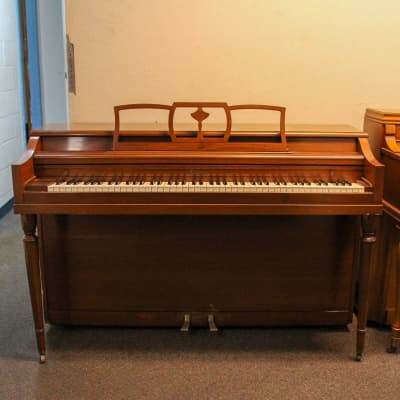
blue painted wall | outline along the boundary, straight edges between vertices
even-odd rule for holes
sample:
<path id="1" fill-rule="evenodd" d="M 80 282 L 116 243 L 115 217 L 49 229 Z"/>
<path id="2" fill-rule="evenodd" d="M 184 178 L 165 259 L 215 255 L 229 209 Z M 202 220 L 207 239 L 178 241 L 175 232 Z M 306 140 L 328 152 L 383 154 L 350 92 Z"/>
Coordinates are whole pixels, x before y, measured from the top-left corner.
<path id="1" fill-rule="evenodd" d="M 26 144 L 27 140 L 26 123 L 25 98 L 25 93 L 24 70 L 23 47 L 23 42 L 21 22 L 21 11 L 19 7 L 19 3 L 20 2 L 16 1 L 16 13 L 17 35 L 18 57 L 18 70 L 20 86 L 19 100 L 20 110 L 21 131 L 20 133 L 24 143 Z"/>
<path id="2" fill-rule="evenodd" d="M 42 109 L 41 92 L 40 69 L 39 57 L 38 38 L 38 30 L 37 7 L 36 0 L 26 0 L 27 33 L 28 37 L 28 46 L 29 68 L 30 84 L 31 102 L 31 106 L 32 128 L 35 129 L 40 128 L 43 124 Z"/>

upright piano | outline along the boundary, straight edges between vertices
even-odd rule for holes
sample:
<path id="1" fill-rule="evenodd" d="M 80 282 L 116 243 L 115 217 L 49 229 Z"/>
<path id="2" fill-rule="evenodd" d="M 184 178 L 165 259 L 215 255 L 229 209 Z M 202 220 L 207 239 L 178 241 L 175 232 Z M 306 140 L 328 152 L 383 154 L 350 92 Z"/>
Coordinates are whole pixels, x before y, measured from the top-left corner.
<path id="1" fill-rule="evenodd" d="M 374 254 L 377 220 L 382 211 L 383 167 L 373 156 L 366 134 L 348 126 L 285 126 L 285 108 L 261 105 L 233 105 L 205 102 L 179 102 L 171 105 L 153 104 L 132 104 L 115 107 L 115 123 L 112 127 L 80 125 L 42 129 L 31 134 L 25 155 L 13 168 L 15 212 L 21 214 L 27 270 L 40 360 L 45 362 L 45 324 L 160 327 L 179 327 L 183 332 L 195 327 L 208 327 L 212 332 L 224 327 L 322 325 L 345 325 L 351 322 L 357 289 L 358 315 L 356 359 L 361 361 L 365 340 L 371 258 Z M 120 117 L 128 111 L 161 112 L 165 117 L 165 127 L 161 123 L 124 125 Z M 254 123 L 240 124 L 238 115 L 242 112 L 276 113 L 279 123 L 275 126 Z M 193 122 L 189 127 L 176 121 L 181 112 L 189 112 Z M 213 113 L 225 116 L 222 126 L 206 122 Z"/>
<path id="2" fill-rule="evenodd" d="M 400 110 L 367 109 L 364 121 L 364 126 L 369 135 L 372 149 L 375 155 L 385 166 L 383 204 L 384 212 L 378 235 L 380 239 L 377 254 L 377 262 L 373 264 L 372 269 L 371 290 L 372 294 L 369 315 L 369 319 L 384 324 L 392 324 L 392 337 L 389 352 L 395 352 L 399 345 L 400 337 L 400 183 Z"/>

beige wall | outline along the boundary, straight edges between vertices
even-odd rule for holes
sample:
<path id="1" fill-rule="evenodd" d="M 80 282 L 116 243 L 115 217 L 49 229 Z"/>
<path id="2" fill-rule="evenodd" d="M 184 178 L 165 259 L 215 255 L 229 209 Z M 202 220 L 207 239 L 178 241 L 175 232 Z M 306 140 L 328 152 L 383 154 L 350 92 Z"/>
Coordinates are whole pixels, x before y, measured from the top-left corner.
<path id="1" fill-rule="evenodd" d="M 226 101 L 230 104 L 241 103 L 258 103 L 283 105 L 288 108 L 287 121 L 293 123 L 347 123 L 361 128 L 363 112 L 367 106 L 400 107 L 400 35 L 399 31 L 400 1 L 396 0 L 207 0 L 66 0 L 67 30 L 75 46 L 77 96 L 70 95 L 71 122 L 112 121 L 112 105 L 135 102 L 170 103 L 174 101 L 196 100 Z"/>

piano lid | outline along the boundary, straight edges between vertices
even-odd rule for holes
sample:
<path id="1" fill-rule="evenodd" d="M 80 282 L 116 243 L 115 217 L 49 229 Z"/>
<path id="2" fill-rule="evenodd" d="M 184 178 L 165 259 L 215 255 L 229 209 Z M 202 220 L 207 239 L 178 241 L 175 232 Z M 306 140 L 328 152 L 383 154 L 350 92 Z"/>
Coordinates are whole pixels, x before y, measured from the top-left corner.
<path id="1" fill-rule="evenodd" d="M 255 138 L 266 137 L 277 138 L 281 144 L 280 150 L 285 150 L 286 137 L 358 137 L 366 135 L 359 130 L 349 125 L 327 125 L 293 124 L 285 125 L 285 107 L 261 105 L 239 105 L 229 106 L 225 103 L 189 102 L 176 102 L 172 106 L 157 104 L 135 104 L 115 106 L 115 119 L 114 124 L 108 123 L 84 123 L 62 124 L 49 124 L 31 133 L 32 136 L 76 136 L 112 136 L 118 140 L 120 136 L 170 137 L 173 141 L 180 140 L 203 141 L 207 137 L 214 140 L 218 137 L 224 139 L 243 137 L 244 141 L 249 136 Z M 128 110 L 163 110 L 168 112 L 168 117 L 163 122 L 152 118 L 150 122 L 139 121 L 123 123 L 120 118 L 120 112 Z M 244 110 L 272 111 L 280 113 L 280 123 L 243 122 L 234 114 Z M 189 115 L 198 123 L 198 129 L 193 131 L 193 123 L 185 122 L 175 122 L 176 111 L 183 108 L 191 108 L 196 110 Z M 224 111 L 226 122 L 207 122 L 207 131 L 203 132 L 202 125 L 208 118 L 211 112 L 219 108 Z"/>
<path id="2" fill-rule="evenodd" d="M 53 134 L 60 135 L 64 134 L 71 135 L 77 134 L 82 135 L 97 135 L 112 136 L 114 131 L 114 124 L 105 122 L 104 123 L 92 122 L 77 122 L 73 123 L 55 123 L 47 124 L 39 129 L 34 130 L 31 136 L 48 136 Z M 361 130 L 345 124 L 286 124 L 286 136 L 296 137 L 311 136 L 341 136 L 354 137 L 367 136 Z M 277 124 L 247 123 L 236 123 L 232 128 L 231 135 L 236 136 L 248 135 L 249 133 L 259 135 L 266 135 L 269 133 L 277 132 L 278 128 Z M 147 135 L 163 136 L 168 134 L 164 124 L 157 122 L 138 122 L 136 123 L 127 123 L 121 124 L 121 128 L 125 131 L 132 131 L 141 130 L 146 131 Z M 188 130 L 193 126 L 189 123 L 180 123 L 176 126 L 182 130 Z M 223 129 L 223 123 L 214 123 L 209 125 L 214 130 L 219 130 Z"/>

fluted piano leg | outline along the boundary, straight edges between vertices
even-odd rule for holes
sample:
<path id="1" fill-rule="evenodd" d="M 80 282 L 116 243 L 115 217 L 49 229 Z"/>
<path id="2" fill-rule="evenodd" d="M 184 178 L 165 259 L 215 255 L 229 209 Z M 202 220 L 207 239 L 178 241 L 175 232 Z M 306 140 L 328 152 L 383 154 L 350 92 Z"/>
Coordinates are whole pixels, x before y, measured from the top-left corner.
<path id="1" fill-rule="evenodd" d="M 400 225 L 396 225 L 395 246 L 395 283 L 395 312 L 393 317 L 392 326 L 392 334 L 390 346 L 388 349 L 388 352 L 392 353 L 396 352 L 399 346 L 400 338 Z"/>
<path id="2" fill-rule="evenodd" d="M 24 239 L 23 239 L 28 280 L 29 284 L 31 301 L 38 349 L 41 363 L 45 362 L 46 357 L 44 322 L 42 288 L 41 276 L 39 266 L 39 261 L 38 242 L 36 234 L 36 215 L 21 215 L 22 226 L 24 233 Z"/>
<path id="3" fill-rule="evenodd" d="M 361 362 L 365 343 L 366 329 L 368 313 L 368 298 L 369 284 L 371 265 L 373 261 L 374 251 L 376 239 L 376 228 L 378 216 L 373 214 L 367 214 L 362 216 L 361 252 L 358 281 L 358 321 L 357 332 L 356 355 L 356 360 Z"/>

